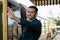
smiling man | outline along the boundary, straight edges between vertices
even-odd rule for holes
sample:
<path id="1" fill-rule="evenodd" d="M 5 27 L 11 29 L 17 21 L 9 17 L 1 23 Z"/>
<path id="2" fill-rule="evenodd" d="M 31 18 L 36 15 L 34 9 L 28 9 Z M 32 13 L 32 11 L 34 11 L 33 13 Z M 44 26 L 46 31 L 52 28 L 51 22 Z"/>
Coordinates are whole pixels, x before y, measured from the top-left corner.
<path id="1" fill-rule="evenodd" d="M 14 14 L 12 8 L 8 7 L 8 17 L 9 17 L 14 20 L 19 24 L 22 25 L 22 32 L 23 30 L 22 34 L 18 40 L 38 40 L 39 36 L 40 38 L 41 32 L 41 28 L 42 26 L 40 21 L 36 19 L 38 9 L 36 8 L 38 7 L 33 6 L 29 6 L 28 8 L 27 15 L 27 19 L 21 18 L 17 18 Z"/>

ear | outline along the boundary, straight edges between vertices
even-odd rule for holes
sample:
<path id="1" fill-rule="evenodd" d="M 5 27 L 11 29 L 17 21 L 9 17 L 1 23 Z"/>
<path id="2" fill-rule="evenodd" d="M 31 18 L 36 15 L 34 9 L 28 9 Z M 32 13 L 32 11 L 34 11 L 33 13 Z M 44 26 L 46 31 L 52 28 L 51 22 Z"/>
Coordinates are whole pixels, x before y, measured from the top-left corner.
<path id="1" fill-rule="evenodd" d="M 37 15 L 37 13 L 35 13 L 35 18 Z"/>
<path id="2" fill-rule="evenodd" d="M 37 15 L 39 13 L 36 13 L 36 17 Z"/>

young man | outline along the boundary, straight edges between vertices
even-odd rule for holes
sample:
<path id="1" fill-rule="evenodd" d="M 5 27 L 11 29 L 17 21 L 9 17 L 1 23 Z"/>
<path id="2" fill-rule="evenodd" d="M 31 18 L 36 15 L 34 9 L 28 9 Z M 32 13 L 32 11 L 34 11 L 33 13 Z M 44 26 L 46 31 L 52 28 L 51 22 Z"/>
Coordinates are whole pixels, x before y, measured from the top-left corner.
<path id="1" fill-rule="evenodd" d="M 30 6 L 28 9 L 27 14 L 27 19 L 19 18 L 18 18 L 14 15 L 13 11 L 9 6 L 8 9 L 8 15 L 11 19 L 15 20 L 18 24 L 22 25 L 22 32 L 23 30 L 22 34 L 18 40 L 38 40 L 38 39 L 41 34 L 41 26 L 42 28 L 41 22 L 36 19 L 38 9 L 34 6 Z"/>

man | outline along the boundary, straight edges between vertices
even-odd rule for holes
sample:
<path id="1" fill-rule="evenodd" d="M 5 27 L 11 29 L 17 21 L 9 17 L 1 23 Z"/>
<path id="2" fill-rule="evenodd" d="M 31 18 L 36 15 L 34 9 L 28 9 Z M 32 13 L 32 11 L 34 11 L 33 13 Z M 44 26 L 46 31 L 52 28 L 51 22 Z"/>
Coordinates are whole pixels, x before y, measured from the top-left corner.
<path id="1" fill-rule="evenodd" d="M 19 18 L 16 17 L 13 12 L 12 8 L 8 7 L 8 15 L 11 19 L 15 20 L 18 24 L 22 25 L 22 30 L 23 30 L 22 34 L 18 40 L 38 40 L 38 39 L 41 34 L 41 26 L 42 28 L 41 22 L 36 19 L 38 9 L 34 6 L 30 6 L 28 9 L 27 14 L 27 19 Z"/>

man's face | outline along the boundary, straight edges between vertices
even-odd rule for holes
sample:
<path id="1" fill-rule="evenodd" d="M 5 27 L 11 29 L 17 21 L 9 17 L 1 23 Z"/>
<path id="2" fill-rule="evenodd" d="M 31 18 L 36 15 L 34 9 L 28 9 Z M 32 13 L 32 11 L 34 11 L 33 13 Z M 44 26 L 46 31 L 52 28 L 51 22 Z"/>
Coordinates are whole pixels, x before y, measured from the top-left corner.
<path id="1" fill-rule="evenodd" d="M 28 8 L 27 17 L 27 18 L 31 20 L 32 19 L 36 17 L 36 12 L 34 8 Z"/>

